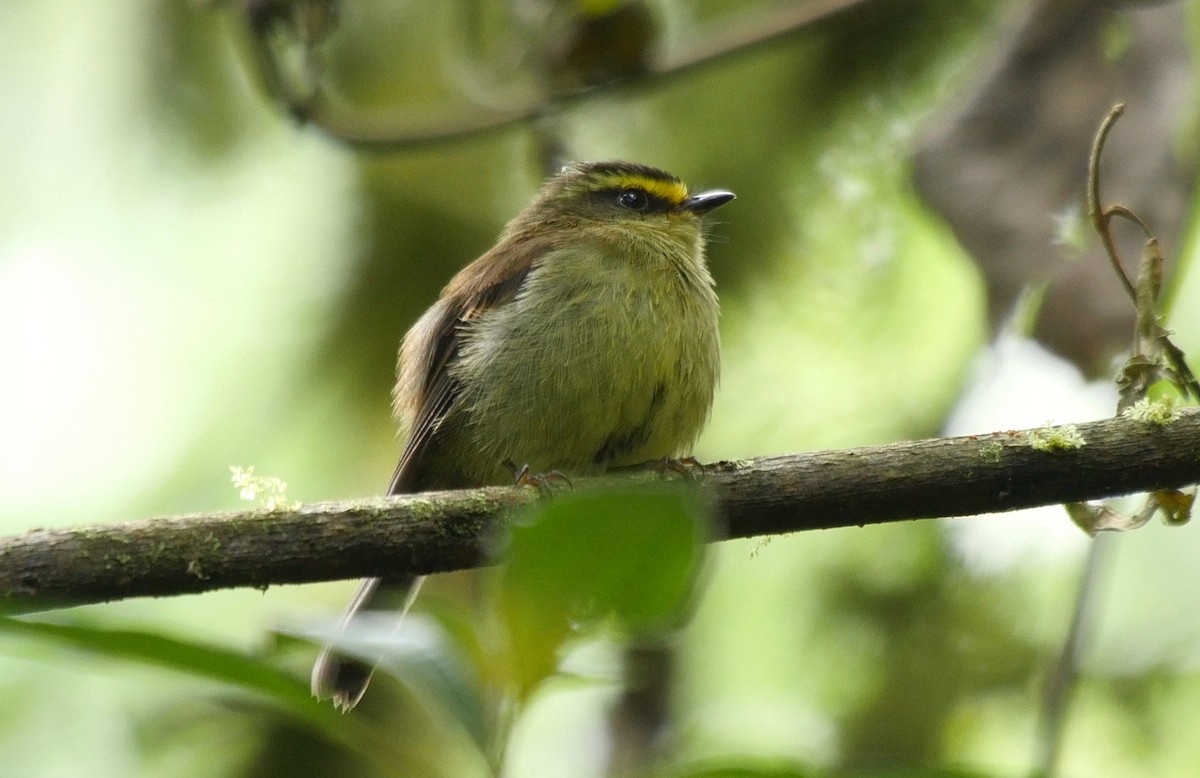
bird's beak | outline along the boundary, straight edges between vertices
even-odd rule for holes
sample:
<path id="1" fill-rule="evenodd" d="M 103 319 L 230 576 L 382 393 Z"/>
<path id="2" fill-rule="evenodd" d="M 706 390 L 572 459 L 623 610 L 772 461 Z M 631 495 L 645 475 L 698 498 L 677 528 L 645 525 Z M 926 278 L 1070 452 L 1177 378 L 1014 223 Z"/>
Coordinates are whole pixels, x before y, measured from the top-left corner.
<path id="1" fill-rule="evenodd" d="M 725 204 L 734 199 L 735 195 L 731 192 L 719 190 L 700 193 L 690 196 L 679 206 L 679 210 L 701 215 L 709 212 Z"/>

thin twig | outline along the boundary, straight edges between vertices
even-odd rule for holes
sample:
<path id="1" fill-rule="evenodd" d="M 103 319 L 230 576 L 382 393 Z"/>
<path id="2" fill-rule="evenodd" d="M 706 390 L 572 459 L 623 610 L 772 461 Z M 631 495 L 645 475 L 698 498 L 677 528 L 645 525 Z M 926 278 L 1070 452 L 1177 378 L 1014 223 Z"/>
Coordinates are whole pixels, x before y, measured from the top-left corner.
<path id="1" fill-rule="evenodd" d="M 1102 209 L 1100 195 L 1100 160 L 1104 144 L 1115 122 L 1123 114 L 1125 106 L 1122 102 L 1114 105 L 1102 122 L 1095 137 L 1089 159 L 1088 186 L 1088 211 L 1093 227 L 1099 235 L 1112 266 L 1131 300 L 1136 302 L 1136 292 L 1120 261 L 1119 253 L 1110 229 L 1110 212 Z"/>
<path id="2" fill-rule="evenodd" d="M 271 47 L 263 20 L 248 16 L 248 31 L 254 65 L 265 70 L 257 79 L 268 91 L 269 95 L 299 121 L 307 123 L 336 141 L 365 150 L 379 149 L 391 151 L 472 138 L 530 123 L 554 109 L 607 92 L 656 86 L 774 42 L 809 25 L 862 4 L 869 0 L 809 0 L 719 25 L 714 24 L 698 42 L 675 53 L 650 52 L 646 71 L 625 79 L 567 93 L 536 92 L 521 103 L 502 110 L 488 109 L 467 117 L 415 124 L 396 115 L 369 116 L 349 111 L 336 100 L 330 98 L 316 81 L 311 96 L 301 96 L 290 86 Z M 248 8 L 258 9 L 263 3 L 248 2 Z"/>
<path id="3" fill-rule="evenodd" d="M 1099 606 L 1097 588 L 1101 572 L 1106 566 L 1115 537 L 1102 535 L 1095 538 L 1087 551 L 1070 623 L 1058 659 L 1047 674 L 1039 714 L 1034 773 L 1034 778 L 1052 778 L 1056 772 L 1068 708 L 1079 674 L 1080 661 L 1091 634 L 1088 628 Z"/>

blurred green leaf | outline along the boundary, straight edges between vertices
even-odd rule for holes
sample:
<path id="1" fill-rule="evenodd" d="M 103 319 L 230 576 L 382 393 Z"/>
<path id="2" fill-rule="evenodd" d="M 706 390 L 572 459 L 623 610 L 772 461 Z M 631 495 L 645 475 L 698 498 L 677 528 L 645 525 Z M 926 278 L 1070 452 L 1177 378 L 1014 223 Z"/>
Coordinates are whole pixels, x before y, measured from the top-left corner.
<path id="1" fill-rule="evenodd" d="M 886 769 L 887 768 L 861 770 L 835 773 L 840 778 L 988 778 L 993 774 L 962 769 L 952 769 L 921 767 L 912 768 Z"/>
<path id="2" fill-rule="evenodd" d="M 424 614 L 409 614 L 385 645 L 375 647 L 383 649 L 380 669 L 392 673 L 407 686 L 418 693 L 427 705 L 438 708 L 460 728 L 464 742 L 469 741 L 484 754 L 489 750 L 496 735 L 485 699 L 485 688 L 480 680 L 476 645 L 478 636 L 463 626 L 452 632 L 445 627 L 453 617 L 453 613 L 437 619 Z"/>
<path id="3" fill-rule="evenodd" d="M 805 778 L 814 774 L 807 772 L 802 772 L 788 768 L 774 769 L 768 768 L 746 767 L 725 766 L 717 768 L 706 768 L 697 772 L 673 773 L 671 778 L 714 778 Z"/>
<path id="4" fill-rule="evenodd" d="M 538 507 L 528 521 L 514 527 L 502 587 L 502 606 L 510 637 L 520 690 L 525 693 L 554 669 L 559 648 L 577 625 L 611 616 L 619 626 L 633 634 L 670 629 L 678 624 L 690 595 L 699 563 L 701 529 L 695 499 L 681 489 L 663 489 L 636 493 L 570 494 Z"/>
<path id="5" fill-rule="evenodd" d="M 813 771 L 805 770 L 791 762 L 784 760 L 749 757 L 734 757 L 691 766 L 680 771 L 671 771 L 665 774 L 673 778 L 809 778 L 815 775 Z"/>
<path id="6" fill-rule="evenodd" d="M 0 630 L 39 638 L 105 656 L 157 665 L 236 686 L 244 690 L 264 695 L 285 708 L 298 718 L 325 729 L 332 729 L 340 720 L 332 707 L 319 705 L 311 696 L 307 683 L 261 659 L 221 648 L 140 631 L 57 624 L 0 616 Z"/>

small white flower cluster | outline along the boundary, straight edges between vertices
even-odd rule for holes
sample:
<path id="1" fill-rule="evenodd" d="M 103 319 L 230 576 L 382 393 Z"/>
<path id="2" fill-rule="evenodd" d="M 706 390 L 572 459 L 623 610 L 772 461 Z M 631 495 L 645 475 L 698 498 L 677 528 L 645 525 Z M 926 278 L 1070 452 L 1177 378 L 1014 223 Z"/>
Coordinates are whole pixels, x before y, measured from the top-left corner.
<path id="1" fill-rule="evenodd" d="M 253 465 L 245 468 L 239 466 L 230 466 L 231 480 L 234 487 L 239 490 L 239 495 L 242 500 L 256 503 L 258 507 L 268 511 L 278 510 L 296 506 L 290 505 L 286 499 L 287 483 L 276 477 L 255 475 Z"/>

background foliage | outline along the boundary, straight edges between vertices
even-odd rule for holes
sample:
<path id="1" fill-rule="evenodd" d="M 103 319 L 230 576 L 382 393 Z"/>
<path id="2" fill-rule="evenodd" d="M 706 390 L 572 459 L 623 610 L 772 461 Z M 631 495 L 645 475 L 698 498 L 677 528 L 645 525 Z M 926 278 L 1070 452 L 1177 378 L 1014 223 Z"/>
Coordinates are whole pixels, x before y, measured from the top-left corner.
<path id="1" fill-rule="evenodd" d="M 234 506 L 228 466 L 246 463 L 290 482 L 289 498 L 309 501 L 380 493 L 398 454 L 387 403 L 397 339 L 458 267 L 485 249 L 538 185 L 547 156 L 637 159 L 739 194 L 714 228 L 710 257 L 723 300 L 724 378 L 700 459 L 729 458 L 929 436 L 951 424 L 977 431 L 1111 413 L 1109 391 L 1021 339 L 1006 339 L 976 364 L 990 337 L 988 270 L 913 185 L 913 155 L 991 71 L 1029 2 L 870 2 L 740 55 L 673 77 L 571 98 L 529 125 L 396 151 L 354 149 L 292 122 L 262 93 L 238 9 L 146 0 L 47 2 L 0 6 L 0 444 L 0 533 Z M 619 495 L 553 505 L 508 540 L 511 564 L 498 573 L 447 576 L 428 587 L 363 708 L 344 718 L 308 701 L 306 673 L 318 637 L 350 592 L 349 583 L 119 603 L 0 622 L 0 772 L 6 775 L 437 775 L 586 776 L 654 770 L 663 775 L 1027 775 L 1038 766 L 1040 704 L 1074 609 L 1087 542 L 1060 513 L 833 531 L 696 550 L 704 516 L 671 490 L 637 501 Z M 1077 689 L 1056 740 L 1060 775 L 1191 775 L 1200 753 L 1192 722 L 1200 705 L 1200 629 L 1189 605 L 1198 586 L 1195 531 L 1156 527 L 1104 542 Z M 498 106 L 547 82 L 533 53 L 553 48 L 571 12 L 602 13 L 611 3 L 348 1 L 324 48 L 330 81 L 349 106 L 414 120 Z M 718 27 L 789 3 L 650 2 L 664 47 L 683 46 Z M 1185 349 L 1200 353 L 1200 286 L 1190 256 L 1196 209 L 1187 195 L 1179 236 L 1166 247 L 1176 265 L 1174 326 Z M 1088 42 L 1118 65 L 1142 8 L 1105 14 Z M 1195 101 L 1169 130 L 1180 169 L 1195 158 Z M 1069 167 L 1087 151 L 1082 147 L 1038 158 L 1040 166 Z M 1184 2 L 1177 29 L 1196 37 L 1196 4 Z M 950 174 L 950 164 L 926 157 L 922 179 Z M 961 196 L 986 200 L 1004 193 L 980 184 Z M 1048 116 L 1074 116 L 1065 96 L 1049 105 Z M 1047 244 L 1045 263 L 1070 262 Z"/>

